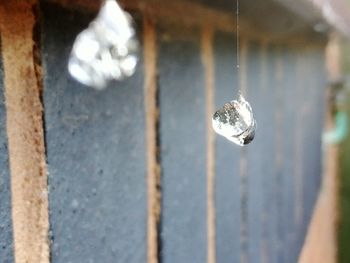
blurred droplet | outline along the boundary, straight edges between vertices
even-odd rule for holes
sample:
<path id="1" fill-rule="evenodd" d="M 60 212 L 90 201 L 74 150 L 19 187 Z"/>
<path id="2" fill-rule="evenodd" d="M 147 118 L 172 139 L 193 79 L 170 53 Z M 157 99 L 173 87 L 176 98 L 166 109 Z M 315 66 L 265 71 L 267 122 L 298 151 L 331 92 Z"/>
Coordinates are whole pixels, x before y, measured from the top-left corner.
<path id="1" fill-rule="evenodd" d="M 248 144 L 253 140 L 255 136 L 256 124 L 250 104 L 247 102 L 241 94 L 239 94 L 239 99 L 227 103 L 213 115 L 212 122 L 215 132 L 225 137 L 229 140 L 241 146 Z"/>
<path id="2" fill-rule="evenodd" d="M 129 14 L 123 11 L 115 0 L 106 0 L 103 5 L 97 17 L 90 23 L 89 27 L 80 33 L 77 37 L 74 43 L 69 60 L 68 69 L 71 75 L 77 80 L 83 84 L 98 89 L 103 89 L 112 80 L 121 80 L 132 75 L 136 68 L 138 58 L 137 54 L 139 45 L 135 35 L 135 31 L 132 19 Z"/>

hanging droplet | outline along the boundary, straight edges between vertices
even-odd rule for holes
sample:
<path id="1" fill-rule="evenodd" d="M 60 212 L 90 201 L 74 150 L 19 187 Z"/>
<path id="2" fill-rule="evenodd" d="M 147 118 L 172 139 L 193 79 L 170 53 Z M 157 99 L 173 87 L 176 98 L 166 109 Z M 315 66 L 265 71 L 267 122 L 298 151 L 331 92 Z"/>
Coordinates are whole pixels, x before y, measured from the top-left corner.
<path id="1" fill-rule="evenodd" d="M 247 102 L 241 94 L 239 94 L 239 100 L 234 100 L 229 103 L 227 103 L 213 115 L 212 122 L 215 132 L 225 137 L 229 140 L 241 146 L 248 144 L 253 140 L 255 136 L 256 124 L 250 104 Z"/>
<path id="2" fill-rule="evenodd" d="M 132 75 L 134 73 L 138 59 L 137 54 L 139 44 L 136 38 L 136 34 L 131 16 L 127 13 L 123 11 L 115 0 L 106 0 L 102 6 L 98 16 L 90 23 L 89 27 L 80 33 L 77 37 L 74 43 L 69 60 L 68 67 L 69 72 L 74 78 L 83 84 L 99 89 L 104 89 L 110 80 L 121 80 Z"/>

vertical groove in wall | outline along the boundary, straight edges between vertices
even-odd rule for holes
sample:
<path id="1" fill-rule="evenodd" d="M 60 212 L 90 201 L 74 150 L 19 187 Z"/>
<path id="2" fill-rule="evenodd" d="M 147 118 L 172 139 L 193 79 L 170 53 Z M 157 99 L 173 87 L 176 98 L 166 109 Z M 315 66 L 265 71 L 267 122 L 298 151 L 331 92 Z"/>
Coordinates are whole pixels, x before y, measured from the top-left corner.
<path id="1" fill-rule="evenodd" d="M 276 124 L 275 128 L 277 132 L 276 135 L 276 156 L 275 154 L 277 169 L 278 170 L 282 169 L 283 163 L 283 143 L 282 124 L 283 118 L 282 114 L 283 112 L 281 109 L 283 108 L 282 95 L 284 87 L 283 78 L 283 73 L 284 71 L 283 66 L 283 62 L 281 56 L 282 52 L 280 48 L 277 51 L 275 64 L 276 70 L 275 75 L 276 73 L 275 79 L 276 77 L 276 88 L 274 92 L 276 93 L 276 108 L 281 110 L 276 110 L 275 113 Z"/>
<path id="2" fill-rule="evenodd" d="M 159 234 L 158 234 L 160 215 L 160 199 L 161 195 L 160 186 L 160 168 L 158 155 L 159 151 L 157 143 L 157 131 L 159 115 L 159 110 L 157 104 L 157 52 L 155 23 L 145 14 L 143 19 L 144 33 L 144 54 L 145 74 L 144 85 L 145 101 L 146 123 L 147 160 L 148 206 L 147 231 L 147 249 L 148 247 L 147 257 L 148 263 L 155 263 L 159 262 Z"/>
<path id="3" fill-rule="evenodd" d="M 295 218 L 294 218 L 296 229 L 300 229 L 302 223 L 303 217 L 303 193 L 302 188 L 303 190 L 303 157 L 302 140 L 303 138 L 302 129 L 298 128 L 295 131 L 295 142 L 296 140 L 295 147 L 295 194 L 294 192 L 295 200 Z M 297 94 L 300 95 L 301 93 L 301 82 L 303 79 L 303 72 L 304 68 L 302 54 L 301 54 L 296 57 L 297 65 L 296 76 L 297 84 L 295 88 L 297 89 Z M 299 101 L 298 103 L 299 111 L 296 117 L 296 125 L 301 127 L 303 119 L 304 105 Z M 297 233 L 298 238 L 300 235 L 300 233 Z"/>
<path id="4" fill-rule="evenodd" d="M 248 263 L 248 217 L 248 192 L 247 167 L 247 154 L 245 148 L 242 148 L 241 152 L 240 167 L 240 172 L 241 184 L 240 186 L 241 204 L 240 234 L 241 251 L 240 262 L 243 263 Z M 239 86 L 240 90 L 244 96 L 247 96 L 248 89 L 247 80 L 247 62 L 248 48 L 248 44 L 246 39 L 242 39 L 240 46 L 240 53 L 239 78 Z"/>
<path id="5" fill-rule="evenodd" d="M 16 263 L 49 263 L 49 254 L 48 231 L 49 227 L 48 214 L 47 174 L 46 167 L 43 125 L 42 113 L 43 109 L 40 99 L 41 86 L 35 68 L 35 63 L 33 36 L 33 31 L 35 23 L 35 18 L 32 7 L 37 4 L 35 0 L 9 1 L 3 2 L 0 11 L 0 23 L 2 35 L 2 47 L 4 71 L 5 94 L 7 113 L 7 130 L 9 145 L 9 153 L 11 176 L 12 212 L 14 235 L 15 259 Z"/>
<path id="6" fill-rule="evenodd" d="M 262 239 L 260 255 L 261 257 L 261 263 L 269 263 L 268 246 L 268 219 L 265 211 L 262 216 Z M 267 58 L 267 43 L 265 43 L 267 42 L 261 43 L 261 75 L 262 77 L 260 90 L 261 88 L 262 90 L 261 94 L 266 94 L 268 90 L 268 86 L 267 84 L 268 80 L 267 75 L 268 71 Z M 266 200 L 264 200 L 263 203 L 263 207 L 266 208 Z M 262 179 L 266 182 L 266 178 Z M 261 185 L 264 186 L 264 184 Z"/>
<path id="7" fill-rule="evenodd" d="M 208 263 L 216 263 L 215 240 L 215 202 L 214 198 L 215 180 L 215 137 L 213 132 L 211 119 L 214 111 L 214 65 L 213 42 L 213 28 L 206 26 L 202 28 L 201 44 L 202 60 L 204 65 L 205 73 L 206 97 L 206 107 L 207 129 L 207 203 L 207 259 Z"/>
<path id="8" fill-rule="evenodd" d="M 35 21 L 33 29 L 33 60 L 35 75 L 36 75 L 37 85 L 39 92 L 39 98 L 42 105 L 44 107 L 43 97 L 44 93 L 43 74 L 42 62 L 41 53 L 41 39 L 42 27 L 41 29 L 42 16 L 39 2 L 37 2 L 33 5 L 32 10 Z M 45 157 L 46 155 L 46 127 L 44 109 L 42 111 L 42 119 L 43 129 L 44 143 Z"/>
<path id="9" fill-rule="evenodd" d="M 282 49 L 278 48 L 276 51 L 275 70 L 275 90 L 272 92 L 275 92 L 275 100 L 276 106 L 274 112 L 275 116 L 275 129 L 276 133 L 275 142 L 275 178 L 274 182 L 275 186 L 274 188 L 276 201 L 277 218 L 276 233 L 276 240 L 279 245 L 276 249 L 276 256 L 278 262 L 285 262 L 285 259 L 283 257 L 285 248 L 284 243 L 283 234 L 283 210 L 282 208 L 284 204 L 283 195 L 282 190 L 283 192 L 283 162 L 284 158 L 283 153 L 284 153 L 283 148 L 283 117 L 284 107 L 282 99 L 285 86 L 283 82 L 283 75 L 284 73 L 282 55 Z"/>

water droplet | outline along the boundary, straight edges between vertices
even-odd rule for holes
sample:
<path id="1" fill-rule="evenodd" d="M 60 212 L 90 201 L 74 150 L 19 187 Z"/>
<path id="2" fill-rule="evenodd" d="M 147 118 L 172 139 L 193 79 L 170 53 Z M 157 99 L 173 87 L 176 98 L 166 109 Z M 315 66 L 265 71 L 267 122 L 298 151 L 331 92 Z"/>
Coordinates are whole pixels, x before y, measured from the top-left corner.
<path id="1" fill-rule="evenodd" d="M 229 140 L 241 146 L 247 145 L 253 140 L 255 136 L 256 124 L 250 104 L 247 102 L 241 94 L 239 94 L 239 99 L 227 103 L 213 115 L 212 121 L 213 127 L 216 133 L 225 137 Z"/>
<path id="2" fill-rule="evenodd" d="M 127 13 L 123 11 L 115 0 L 106 0 L 102 6 L 98 16 L 90 23 L 89 27 L 80 33 L 77 37 L 74 43 L 69 60 L 68 69 L 71 75 L 82 84 L 93 87 L 97 89 L 104 89 L 110 80 L 121 80 L 132 75 L 135 71 L 138 58 L 137 54 L 139 45 L 135 35 L 136 34 L 131 16 Z"/>

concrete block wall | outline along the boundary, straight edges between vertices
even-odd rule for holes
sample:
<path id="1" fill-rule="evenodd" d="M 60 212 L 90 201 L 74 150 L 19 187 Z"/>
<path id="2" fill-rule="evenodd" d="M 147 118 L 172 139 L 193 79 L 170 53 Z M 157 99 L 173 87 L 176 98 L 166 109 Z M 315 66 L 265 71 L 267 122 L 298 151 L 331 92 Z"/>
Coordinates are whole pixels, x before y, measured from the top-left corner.
<path id="1" fill-rule="evenodd" d="M 0 162 L 2 169 L 0 175 L 0 262 L 60 263 L 99 262 L 166 262 L 203 263 L 248 262 L 295 263 L 299 257 L 322 180 L 321 137 L 324 122 L 326 77 L 324 52 L 326 43 L 322 37 L 315 42 L 289 41 L 290 37 L 269 40 L 251 32 L 242 34 L 240 41 L 240 71 L 236 70 L 237 44 L 234 15 L 191 1 L 176 1 L 169 5 L 153 2 L 131 1 L 123 5 L 134 14 L 141 43 L 140 61 L 135 75 L 125 81 L 111 83 L 106 90 L 99 92 L 78 84 L 68 75 L 66 64 L 75 35 L 86 27 L 97 11 L 98 3 L 86 1 L 34 1 L 12 1 L 0 4 L 1 44 L 3 71 L 0 87 Z M 214 110 L 235 97 L 241 89 L 253 107 L 258 124 L 256 140 L 246 148 L 240 148 L 215 135 L 211 128 L 211 116 Z"/>

